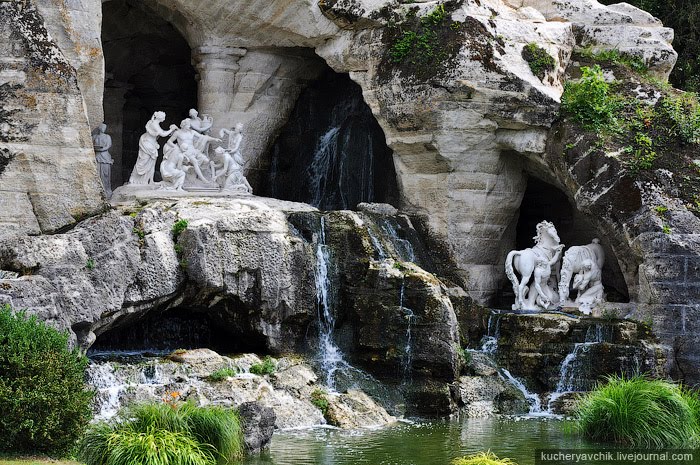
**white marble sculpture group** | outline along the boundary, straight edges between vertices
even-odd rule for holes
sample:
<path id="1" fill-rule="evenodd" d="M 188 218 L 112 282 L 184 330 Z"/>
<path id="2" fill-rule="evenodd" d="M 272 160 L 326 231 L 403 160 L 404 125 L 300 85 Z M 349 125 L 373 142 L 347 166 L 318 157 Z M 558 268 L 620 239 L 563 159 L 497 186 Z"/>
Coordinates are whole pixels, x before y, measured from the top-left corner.
<path id="1" fill-rule="evenodd" d="M 548 221 L 542 221 L 536 227 L 535 246 L 520 251 L 514 250 L 507 255 L 505 266 L 506 275 L 512 283 L 515 296 L 515 301 L 512 310 L 550 310 L 566 306 L 578 307 L 581 312 L 589 315 L 593 308 L 604 300 L 604 291 L 602 281 L 602 269 L 605 258 L 604 251 L 598 239 L 593 239 L 590 245 L 572 246 L 564 254 L 560 264 L 564 247 L 553 224 Z M 578 292 L 574 301 L 569 300 L 570 287 Z M 515 275 L 517 270 L 520 279 Z M 571 282 L 573 276 L 573 286 Z"/>
<path id="2" fill-rule="evenodd" d="M 156 185 L 160 189 L 181 191 L 183 190 L 226 191 L 251 194 L 253 190 L 243 174 L 245 164 L 240 149 L 243 127 L 240 123 L 230 130 L 222 128 L 219 139 L 206 134 L 213 127 L 213 120 L 205 115 L 201 119 L 196 109 L 191 109 L 188 118 L 182 120 L 179 127 L 172 125 L 167 131 L 162 129 L 160 125 L 165 119 L 165 112 L 156 111 L 146 125 L 146 132 L 140 137 L 138 159 L 129 180 L 129 185 Z M 160 165 L 161 183 L 154 183 L 154 176 L 159 146 L 157 141 L 158 137 L 169 137 L 163 147 L 163 159 Z M 218 146 L 210 155 L 210 143 L 219 142 L 228 134 L 228 143 L 226 147 Z"/>

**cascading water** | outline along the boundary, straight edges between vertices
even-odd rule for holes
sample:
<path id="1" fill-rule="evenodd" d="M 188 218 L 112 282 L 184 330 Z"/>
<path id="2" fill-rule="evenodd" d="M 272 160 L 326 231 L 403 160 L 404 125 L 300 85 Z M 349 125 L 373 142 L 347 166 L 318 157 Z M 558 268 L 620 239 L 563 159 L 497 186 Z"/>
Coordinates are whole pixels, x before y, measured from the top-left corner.
<path id="1" fill-rule="evenodd" d="M 575 343 L 572 351 L 563 359 L 560 369 L 559 379 L 555 390 L 551 395 L 548 402 L 547 409 L 550 413 L 555 402 L 563 395 L 568 393 L 585 391 L 586 387 L 582 385 L 580 381 L 583 377 L 581 372 L 583 368 L 586 355 L 592 346 L 602 343 L 611 338 L 610 329 L 600 324 L 596 324 L 588 327 L 586 332 L 585 341 L 581 343 Z"/>
<path id="2" fill-rule="evenodd" d="M 382 218 L 380 222 L 381 229 L 386 235 L 400 259 L 407 262 L 416 262 L 416 257 L 412 244 L 407 240 L 400 237 L 396 228 L 387 218 Z"/>
<path id="3" fill-rule="evenodd" d="M 489 316 L 487 327 L 487 335 L 483 339 L 481 351 L 488 354 L 495 354 L 498 348 L 498 341 L 500 329 L 500 314 L 496 313 L 492 311 Z"/>
<path id="4" fill-rule="evenodd" d="M 523 394 L 530 407 L 528 412 L 531 414 L 535 414 L 542 413 L 541 401 L 538 395 L 534 393 L 529 392 L 523 382 L 516 378 L 505 368 L 501 368 L 500 372 L 507 380 Z"/>
<path id="5" fill-rule="evenodd" d="M 320 227 L 316 241 L 316 256 L 315 279 L 317 298 L 317 318 L 319 329 L 319 357 L 322 371 L 326 374 L 326 385 L 331 389 L 335 389 L 335 375 L 337 371 L 347 365 L 340 350 L 333 341 L 333 334 L 335 321 L 331 305 L 331 281 L 329 275 L 329 266 L 330 260 L 328 247 L 325 242 L 325 217 L 320 218 Z"/>
<path id="6" fill-rule="evenodd" d="M 404 348 L 404 354 L 402 363 L 403 379 L 404 383 L 410 382 L 413 358 L 412 349 L 412 327 L 415 321 L 416 317 L 411 308 L 403 306 L 405 285 L 404 280 L 402 280 L 400 291 L 399 306 L 401 313 L 402 311 L 407 322 L 406 337 L 406 344 Z"/>
<path id="7" fill-rule="evenodd" d="M 330 71 L 303 91 L 288 122 L 282 130 L 271 151 L 267 182 L 258 190 L 264 195 L 311 204 L 322 210 L 352 209 L 362 202 L 393 202 L 398 196 L 392 152 L 388 147 L 382 130 L 363 98 L 361 88 L 347 76 L 334 73 Z"/>

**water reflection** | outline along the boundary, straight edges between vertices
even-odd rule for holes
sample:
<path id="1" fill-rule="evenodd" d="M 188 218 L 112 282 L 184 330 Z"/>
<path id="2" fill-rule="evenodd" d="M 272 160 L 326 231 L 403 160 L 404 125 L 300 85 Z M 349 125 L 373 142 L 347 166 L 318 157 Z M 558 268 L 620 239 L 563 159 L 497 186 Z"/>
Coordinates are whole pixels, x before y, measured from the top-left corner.
<path id="1" fill-rule="evenodd" d="M 448 464 L 453 458 L 489 449 L 500 456 L 513 458 L 521 465 L 534 465 L 534 450 L 538 448 L 578 448 L 584 445 L 578 437 L 566 433 L 567 422 L 555 419 L 531 418 L 527 419 L 473 419 L 446 421 L 436 421 L 411 424 L 400 423 L 392 427 L 371 431 L 348 431 L 321 429 L 300 431 L 276 432 L 269 451 L 258 457 L 249 457 L 244 465 L 272 464 L 277 465 L 347 465 L 362 464 L 385 465 L 429 465 Z"/>

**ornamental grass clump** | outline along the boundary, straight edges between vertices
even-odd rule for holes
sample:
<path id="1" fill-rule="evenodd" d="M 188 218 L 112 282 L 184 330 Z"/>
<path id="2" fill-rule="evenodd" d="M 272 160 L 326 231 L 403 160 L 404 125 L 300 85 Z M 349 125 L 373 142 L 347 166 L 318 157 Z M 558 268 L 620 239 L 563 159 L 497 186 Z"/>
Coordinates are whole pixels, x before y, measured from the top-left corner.
<path id="1" fill-rule="evenodd" d="M 628 378 L 615 376 L 608 377 L 605 383 L 599 385 L 579 402 L 576 414 L 576 430 L 592 440 L 630 445 L 634 447 L 646 447 L 655 448 L 672 447 L 681 448 L 697 446 L 700 430 L 698 414 L 700 410 L 700 403 L 696 394 L 684 388 L 665 381 L 648 379 L 640 375 Z"/>
<path id="2" fill-rule="evenodd" d="M 487 451 L 464 457 L 453 460 L 452 465 L 517 465 L 517 463 L 508 458 L 500 458 L 491 452 Z"/>
<path id="3" fill-rule="evenodd" d="M 88 465 L 109 465 L 133 463 L 152 465 L 168 464 L 209 465 L 234 463 L 243 456 L 243 441 L 241 424 L 237 411 L 215 406 L 199 407 L 189 402 L 177 403 L 174 397 L 161 404 L 142 404 L 126 410 L 117 421 L 92 426 L 79 445 L 78 456 Z"/>

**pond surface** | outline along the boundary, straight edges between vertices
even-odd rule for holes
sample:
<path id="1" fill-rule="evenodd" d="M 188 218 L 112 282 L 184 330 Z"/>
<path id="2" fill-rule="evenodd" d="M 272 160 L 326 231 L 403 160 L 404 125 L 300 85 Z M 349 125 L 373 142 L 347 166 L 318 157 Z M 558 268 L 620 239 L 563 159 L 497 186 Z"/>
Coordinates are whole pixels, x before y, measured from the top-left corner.
<path id="1" fill-rule="evenodd" d="M 509 457 L 521 465 L 535 465 L 535 448 L 584 448 L 587 444 L 575 435 L 567 433 L 569 422 L 547 418 L 495 419 L 437 420 L 412 424 L 402 423 L 378 430 L 350 431 L 323 429 L 275 432 L 269 451 L 258 457 L 249 457 L 244 465 L 350 465 L 361 464 L 384 465 L 434 465 L 449 464 L 454 458 L 482 451 L 490 450 L 501 457 Z"/>

